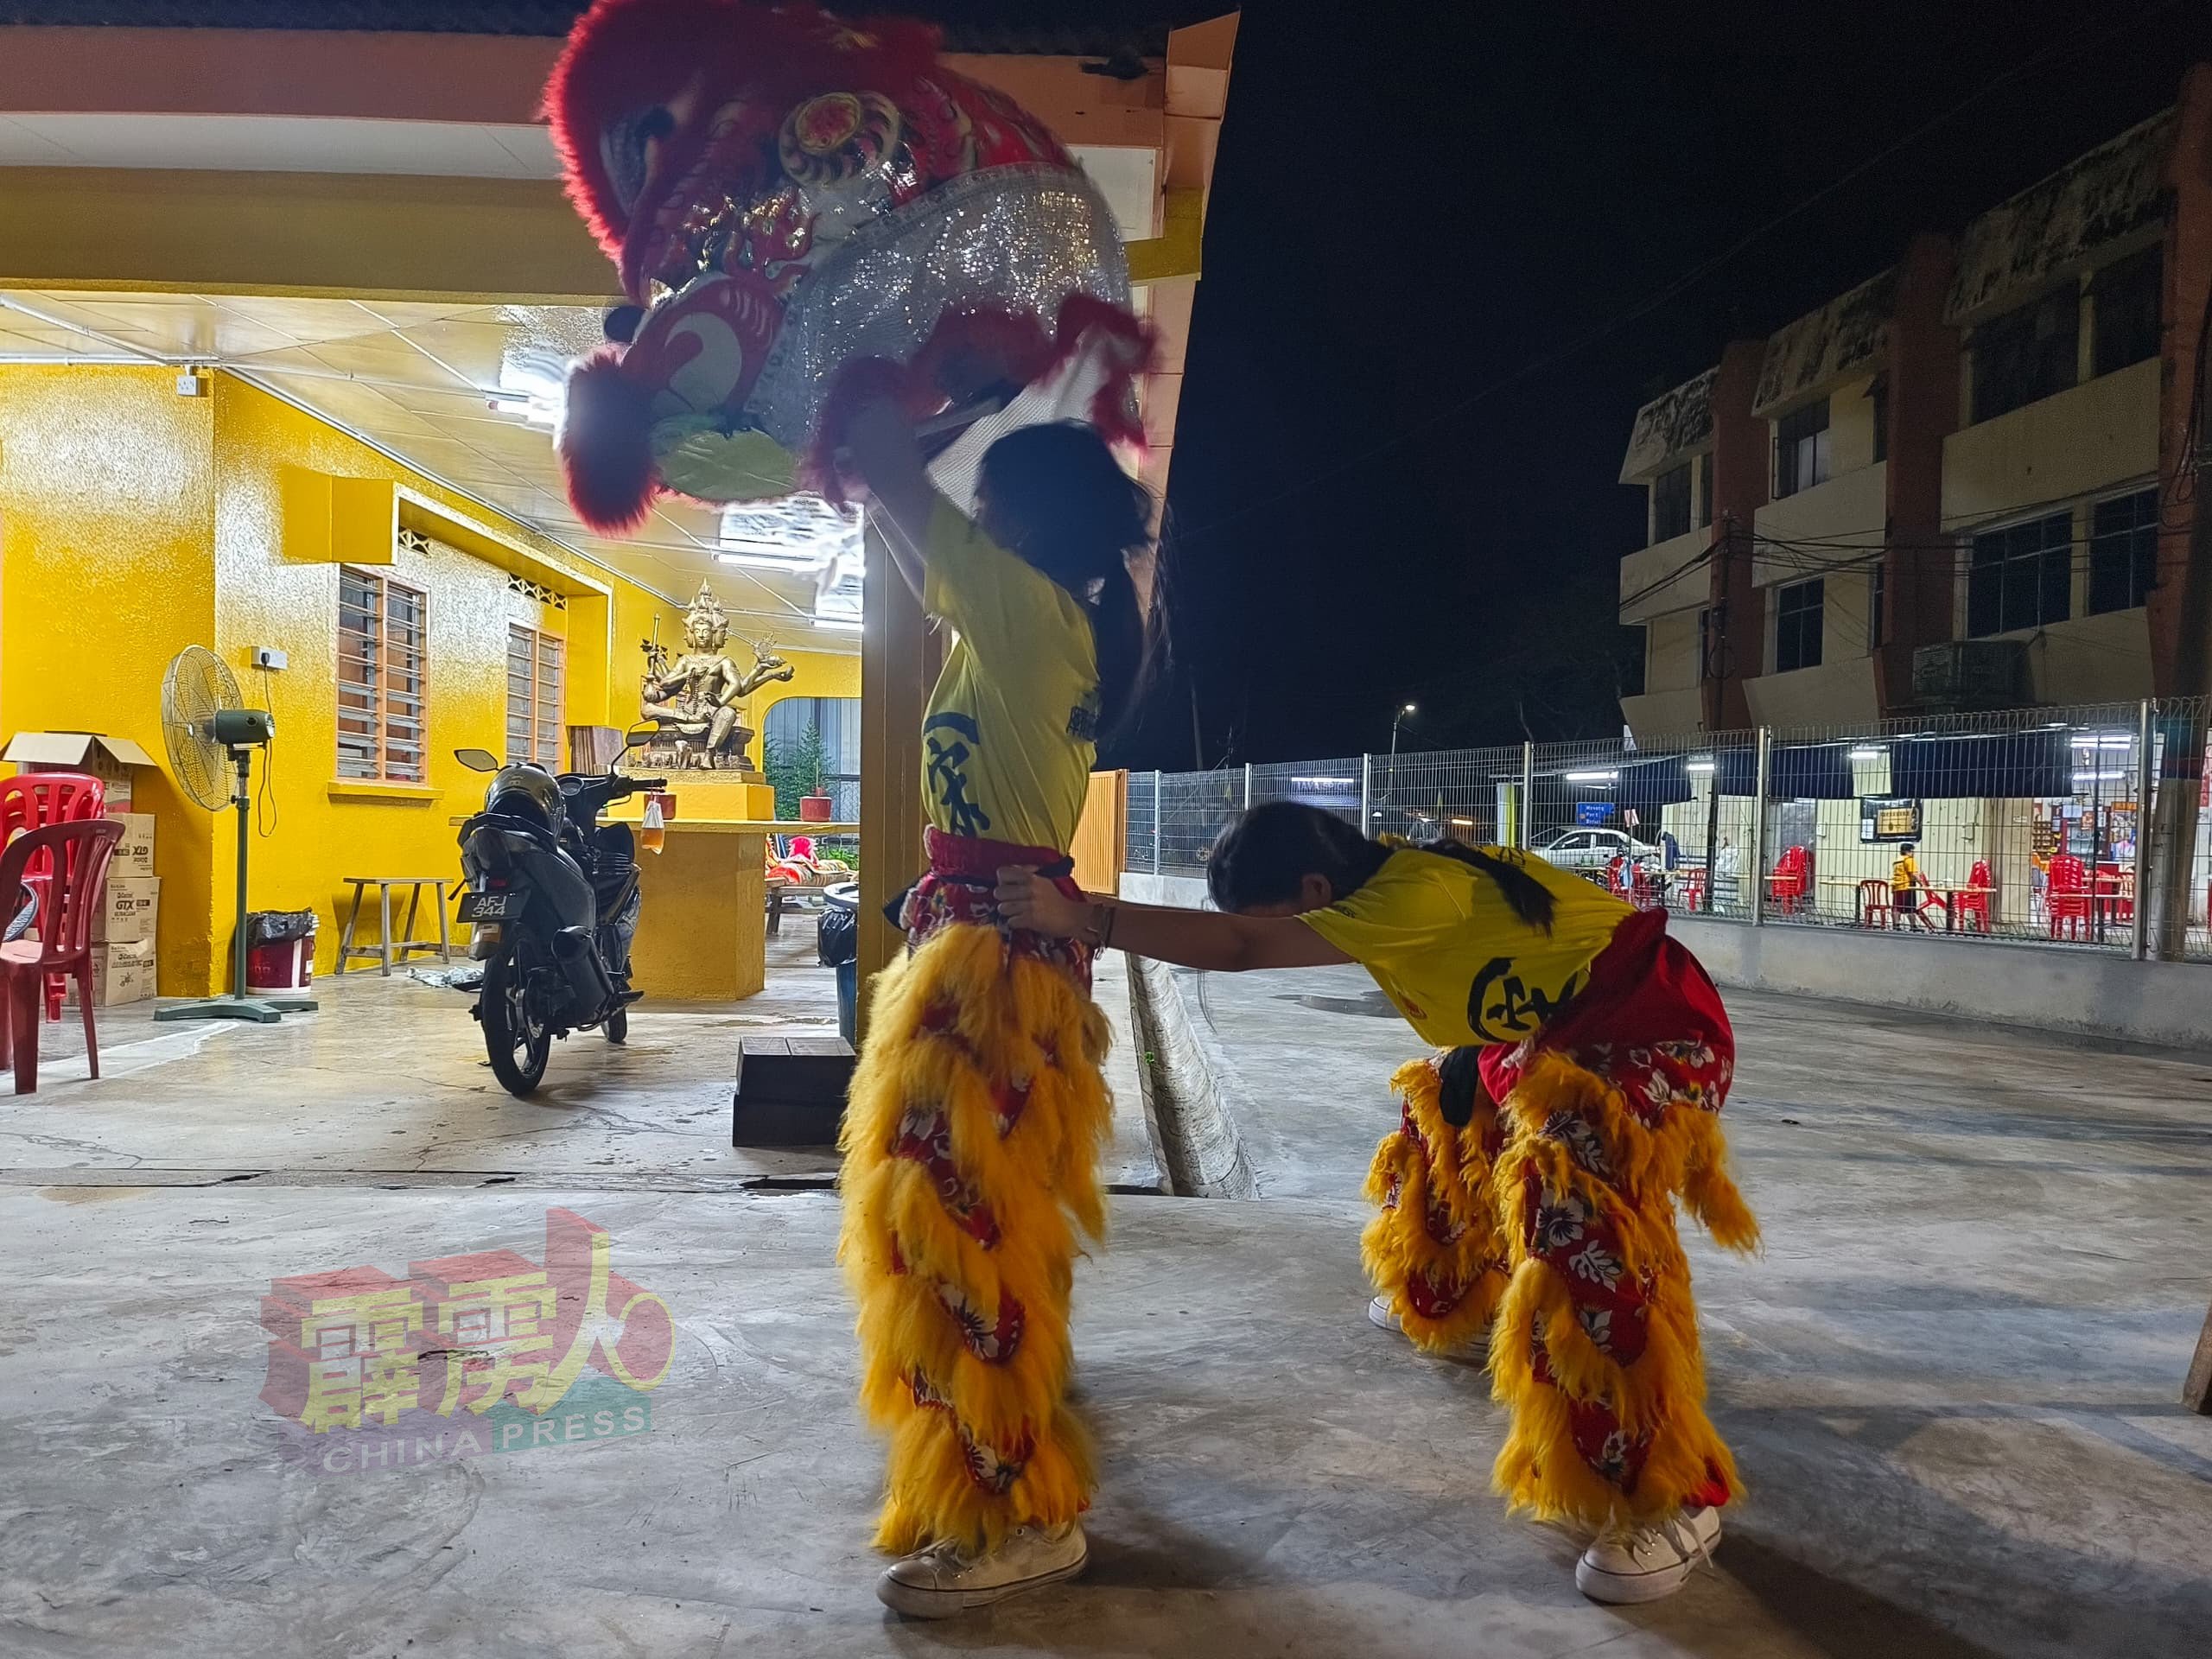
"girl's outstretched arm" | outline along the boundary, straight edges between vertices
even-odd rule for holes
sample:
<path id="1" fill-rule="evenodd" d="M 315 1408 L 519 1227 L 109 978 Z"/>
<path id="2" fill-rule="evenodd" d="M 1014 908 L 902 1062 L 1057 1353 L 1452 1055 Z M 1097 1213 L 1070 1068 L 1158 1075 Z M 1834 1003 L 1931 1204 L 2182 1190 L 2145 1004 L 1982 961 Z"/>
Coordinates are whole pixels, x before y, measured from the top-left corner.
<path id="1" fill-rule="evenodd" d="M 1108 895 L 1086 894 L 1081 900 L 1071 899 L 1032 868 L 1012 867 L 1000 870 L 995 894 L 999 912 L 1016 928 L 1064 938 L 1079 937 L 1100 947 L 1110 946 L 1174 964 L 1207 970 L 1230 971 L 1341 964 L 1352 960 L 1294 917 L 1256 917 L 1138 904 Z"/>

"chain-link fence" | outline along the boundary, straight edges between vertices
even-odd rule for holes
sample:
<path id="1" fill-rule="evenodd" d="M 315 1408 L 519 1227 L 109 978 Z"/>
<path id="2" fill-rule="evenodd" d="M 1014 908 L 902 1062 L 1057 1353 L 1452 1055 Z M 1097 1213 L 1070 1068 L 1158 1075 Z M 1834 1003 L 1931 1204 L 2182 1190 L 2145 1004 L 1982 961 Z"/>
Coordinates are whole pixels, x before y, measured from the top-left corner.
<path id="1" fill-rule="evenodd" d="M 2201 699 L 1910 718 L 1859 725 L 1707 734 L 1656 741 L 1548 744 L 1290 762 L 1184 774 L 1131 773 L 1128 792 L 1128 868 L 1173 875 L 1202 875 L 1215 837 L 1247 804 L 1302 800 L 1381 834 L 1522 846 L 1644 906 L 1768 925 L 1850 927 L 2212 959 L 2212 791 L 2208 791 L 2208 704 Z"/>

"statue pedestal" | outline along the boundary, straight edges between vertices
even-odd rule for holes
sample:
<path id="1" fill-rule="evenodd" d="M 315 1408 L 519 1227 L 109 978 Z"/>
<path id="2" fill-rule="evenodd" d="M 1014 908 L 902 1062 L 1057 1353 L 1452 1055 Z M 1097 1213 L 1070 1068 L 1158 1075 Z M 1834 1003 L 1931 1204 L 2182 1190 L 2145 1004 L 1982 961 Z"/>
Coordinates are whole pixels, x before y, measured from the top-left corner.
<path id="1" fill-rule="evenodd" d="M 646 774 L 667 777 L 669 792 L 676 797 L 675 820 L 761 822 L 775 818 L 775 791 L 758 772 L 672 771 Z M 639 795 L 625 804 L 621 816 L 634 821 L 642 815 L 644 797 Z M 634 772 L 644 771 L 633 760 L 628 768 Z"/>

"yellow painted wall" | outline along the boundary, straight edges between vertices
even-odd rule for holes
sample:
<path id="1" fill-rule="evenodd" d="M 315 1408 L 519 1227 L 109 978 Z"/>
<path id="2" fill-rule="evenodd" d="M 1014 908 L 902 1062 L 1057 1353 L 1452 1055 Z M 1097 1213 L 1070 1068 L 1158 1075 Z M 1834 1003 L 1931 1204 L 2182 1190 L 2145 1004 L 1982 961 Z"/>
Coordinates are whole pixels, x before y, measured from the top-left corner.
<path id="1" fill-rule="evenodd" d="M 251 847 L 250 908 L 315 908 L 321 917 L 318 971 L 334 963 L 346 875 L 458 875 L 453 817 L 479 800 L 482 780 L 450 759 L 455 747 L 504 747 L 507 624 L 519 620 L 567 637 L 566 721 L 625 726 L 633 718 L 641 640 L 658 613 L 664 639 L 680 634 L 682 607 L 593 568 L 258 389 L 218 373 L 208 396 L 178 397 L 167 370 L 0 368 L 0 728 L 106 730 L 166 755 L 158 711 L 162 670 L 184 645 L 210 645 L 238 677 L 248 702 L 270 707 L 277 722 L 271 767 L 257 766 L 262 830 Z M 399 548 L 386 572 L 428 593 L 430 770 L 428 787 L 371 798 L 335 780 L 336 564 L 287 562 L 281 484 L 285 467 L 391 482 L 413 495 L 402 512 L 434 538 L 427 553 Z M 141 777 L 139 806 L 157 815 L 156 868 L 163 880 L 159 955 L 162 994 L 194 995 L 226 986 L 235 842 L 231 820 L 191 805 L 160 772 Z M 509 590 L 507 572 L 488 559 L 507 547 L 533 559 L 569 590 L 565 611 Z M 256 645 L 285 650 L 289 668 L 264 677 L 246 665 Z"/>
<path id="2" fill-rule="evenodd" d="M 133 739 L 157 759 L 167 753 L 158 712 L 163 671 L 178 649 L 210 641 L 215 609 L 213 575 L 207 556 L 215 516 L 212 399 L 179 397 L 167 369 L 0 368 L 0 735 L 25 730 L 93 729 Z M 213 817 L 183 798 L 164 772 L 141 770 L 133 809 L 156 816 L 156 869 L 162 880 L 161 950 L 164 990 L 196 988 L 207 983 Z"/>

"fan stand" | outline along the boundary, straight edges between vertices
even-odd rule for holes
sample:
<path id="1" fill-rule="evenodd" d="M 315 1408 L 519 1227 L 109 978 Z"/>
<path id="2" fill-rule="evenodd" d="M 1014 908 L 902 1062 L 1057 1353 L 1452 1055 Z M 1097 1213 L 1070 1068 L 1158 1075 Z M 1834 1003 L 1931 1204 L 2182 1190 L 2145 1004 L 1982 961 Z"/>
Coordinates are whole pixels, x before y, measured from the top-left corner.
<path id="1" fill-rule="evenodd" d="M 277 1023 L 284 1014 L 313 1011 L 319 1006 L 314 999 L 288 998 L 280 1001 L 246 995 L 246 928 L 248 855 L 251 835 L 250 747 L 239 745 L 230 749 L 237 772 L 233 804 L 238 813 L 236 898 L 233 943 L 233 980 L 231 995 L 169 1005 L 157 1008 L 153 1016 L 156 1021 L 209 1019 L 244 1020 L 257 1023 Z"/>

